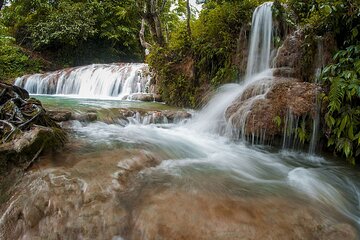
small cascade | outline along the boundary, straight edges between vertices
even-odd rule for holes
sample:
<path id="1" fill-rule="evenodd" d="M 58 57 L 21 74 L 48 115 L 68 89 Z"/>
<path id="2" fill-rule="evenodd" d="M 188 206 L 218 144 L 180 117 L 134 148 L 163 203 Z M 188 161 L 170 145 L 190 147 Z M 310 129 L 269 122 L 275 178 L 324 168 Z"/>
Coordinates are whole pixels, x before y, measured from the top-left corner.
<path id="1" fill-rule="evenodd" d="M 46 94 L 69 95 L 85 98 L 117 98 L 121 99 L 133 93 L 145 93 L 149 90 L 149 86 L 151 78 L 148 75 L 148 66 L 145 64 L 96 64 L 85 66 L 61 70 L 53 72 L 41 74 L 27 75 L 16 79 L 15 84 L 16 85 L 24 88 L 32 94 Z"/>
<path id="2" fill-rule="evenodd" d="M 320 111 L 321 107 L 320 102 L 318 98 L 318 93 L 317 90 L 315 94 L 316 96 L 315 101 L 316 109 L 315 114 L 314 112 L 312 131 L 310 143 L 309 148 L 309 154 L 314 155 L 315 151 L 317 145 L 319 132 L 320 122 Z M 317 47 L 316 62 L 317 66 L 315 70 L 315 76 L 314 83 L 318 85 L 319 81 L 321 74 L 322 69 L 325 65 L 325 60 L 323 55 L 324 49 L 323 40 L 324 39 L 320 38 L 317 41 Z"/>
<path id="3" fill-rule="evenodd" d="M 299 149 L 303 146 L 303 142 L 299 140 L 305 138 L 305 119 L 301 117 L 297 116 L 294 115 L 290 109 L 289 109 L 286 114 L 284 120 L 283 135 L 283 139 L 282 148 L 285 149 Z M 303 128 L 299 127 L 299 125 L 303 127 Z"/>

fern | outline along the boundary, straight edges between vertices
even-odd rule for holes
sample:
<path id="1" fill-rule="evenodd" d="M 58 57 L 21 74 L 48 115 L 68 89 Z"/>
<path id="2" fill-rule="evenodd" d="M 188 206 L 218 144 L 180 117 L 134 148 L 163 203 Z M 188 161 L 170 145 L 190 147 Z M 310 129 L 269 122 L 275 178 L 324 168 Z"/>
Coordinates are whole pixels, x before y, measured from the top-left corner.
<path id="1" fill-rule="evenodd" d="M 352 46 L 335 54 L 334 59 L 337 63 L 325 67 L 322 73 L 322 77 L 324 84 L 329 86 L 328 94 L 322 97 L 328 102 L 327 111 L 325 115 L 325 121 L 328 127 L 329 136 L 328 139 L 328 147 L 334 147 L 334 150 L 344 155 L 354 165 L 360 154 L 360 109 L 359 105 L 360 89 L 360 80 L 358 79 L 360 75 L 360 58 L 359 54 L 360 45 L 358 46 Z"/>

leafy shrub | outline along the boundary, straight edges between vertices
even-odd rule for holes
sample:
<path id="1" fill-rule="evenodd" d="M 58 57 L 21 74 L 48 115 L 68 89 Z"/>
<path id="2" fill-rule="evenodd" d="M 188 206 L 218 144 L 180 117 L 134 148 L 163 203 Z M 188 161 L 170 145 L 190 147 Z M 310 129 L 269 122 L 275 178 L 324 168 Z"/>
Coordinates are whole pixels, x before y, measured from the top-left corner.
<path id="1" fill-rule="evenodd" d="M 39 71 L 42 63 L 38 60 L 33 60 L 29 55 L 24 52 L 22 48 L 21 48 L 15 44 L 15 39 L 9 36 L 7 30 L 4 26 L 0 24 L 0 81 L 8 81 L 18 76 L 20 76 L 30 72 L 34 72 Z"/>
<path id="2" fill-rule="evenodd" d="M 345 155 L 347 159 L 354 164 L 359 157 L 360 153 L 360 45 L 354 45 L 338 52 L 334 57 L 335 63 L 328 66 L 322 71 L 324 83 L 329 86 L 328 95 L 324 97 L 328 103 L 327 112 L 325 117 L 328 128 L 328 146 L 333 146 L 337 152 Z"/>

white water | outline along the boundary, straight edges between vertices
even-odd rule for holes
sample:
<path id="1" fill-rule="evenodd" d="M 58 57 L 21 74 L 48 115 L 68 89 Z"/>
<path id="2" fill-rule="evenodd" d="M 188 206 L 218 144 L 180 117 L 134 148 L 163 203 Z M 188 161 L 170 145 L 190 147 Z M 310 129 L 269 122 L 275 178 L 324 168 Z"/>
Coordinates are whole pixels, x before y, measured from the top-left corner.
<path id="1" fill-rule="evenodd" d="M 131 124 L 124 127 L 117 125 L 110 125 L 98 122 L 85 125 L 74 124 L 74 130 L 79 137 L 88 139 L 94 146 L 103 145 L 109 148 L 117 148 L 124 142 L 138 146 L 147 151 L 161 152 L 165 159 L 157 168 L 150 170 L 150 177 L 157 181 L 167 175 L 176 179 L 176 184 L 187 189 L 198 189 L 225 194 L 232 194 L 236 192 L 282 196 L 290 195 L 308 200 L 313 200 L 335 209 L 359 224 L 360 223 L 359 174 L 345 167 L 341 167 L 321 157 L 315 158 L 307 154 L 284 151 L 272 152 L 259 148 L 252 148 L 240 143 L 229 142 L 228 138 L 202 132 L 194 131 L 192 124 L 180 124 L 167 128 L 162 128 L 157 125 L 145 125 Z"/>
<path id="2" fill-rule="evenodd" d="M 315 152 L 318 140 L 320 124 L 320 116 L 321 106 L 320 102 L 318 98 L 318 92 L 316 92 L 316 96 L 315 100 L 316 110 L 315 115 L 313 119 L 313 125 L 310 143 L 309 148 L 309 154 L 314 154 Z M 325 65 L 325 60 L 323 55 L 324 49 L 323 43 L 323 39 L 319 38 L 321 39 L 318 39 L 317 47 L 316 62 L 317 66 L 315 70 L 315 83 L 318 84 L 321 76 L 320 76 L 322 69 Z"/>
<path id="3" fill-rule="evenodd" d="M 149 86 L 150 78 L 143 73 L 148 70 L 147 64 L 93 64 L 93 65 L 61 70 L 49 73 L 23 76 L 15 80 L 15 85 L 25 88 L 30 94 L 46 94 L 69 95 L 84 98 L 117 98 L 121 99 L 133 93 L 145 93 Z"/>
<path id="4" fill-rule="evenodd" d="M 272 38 L 272 33 L 273 29 L 272 24 L 272 11 L 271 9 L 273 4 L 272 2 L 268 2 L 263 4 L 255 10 L 252 20 L 251 41 L 250 40 L 249 54 L 247 66 L 246 79 L 250 79 L 254 75 L 266 70 L 270 68 L 270 58 Z"/>
<path id="5" fill-rule="evenodd" d="M 273 74 L 270 68 L 270 60 L 272 36 L 272 2 L 267 2 L 257 7 L 254 12 L 252 20 L 252 26 L 247 67 L 247 73 L 244 81 L 240 84 L 231 84 L 221 87 L 218 92 L 201 111 L 196 117 L 192 127 L 198 131 L 217 133 L 221 135 L 225 135 L 233 139 L 239 139 L 255 141 L 255 136 L 251 139 L 247 139 L 245 135 L 245 128 L 247 121 L 247 117 L 254 103 L 258 100 L 264 98 L 271 86 L 273 78 Z M 231 116 L 227 122 L 225 114 L 228 107 L 238 98 L 244 99 L 246 96 L 247 102 L 237 110 L 237 113 Z M 238 119 L 240 127 L 234 127 L 232 120 L 234 115 L 241 115 L 241 119 Z M 252 89 L 250 93 L 244 94 L 247 89 Z"/>

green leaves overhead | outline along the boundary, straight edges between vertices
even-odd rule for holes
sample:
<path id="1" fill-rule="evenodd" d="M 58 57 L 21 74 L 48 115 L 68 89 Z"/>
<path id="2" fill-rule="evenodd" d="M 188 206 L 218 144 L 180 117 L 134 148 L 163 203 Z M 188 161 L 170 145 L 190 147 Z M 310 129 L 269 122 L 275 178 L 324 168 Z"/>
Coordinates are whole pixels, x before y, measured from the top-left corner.
<path id="1" fill-rule="evenodd" d="M 108 57 L 102 61 L 118 61 L 122 57 L 139 59 L 142 55 L 142 49 L 139 44 L 138 35 L 141 19 L 134 0 L 116 1 L 112 0 L 12 0 L 11 5 L 5 8 L 2 13 L 1 19 L 10 30 L 18 43 L 27 48 L 44 53 L 48 56 L 53 56 L 57 61 L 61 58 L 67 59 L 70 65 L 87 63 L 99 61 L 105 52 Z M 83 58 L 84 62 L 75 62 L 71 59 L 78 60 Z"/>

